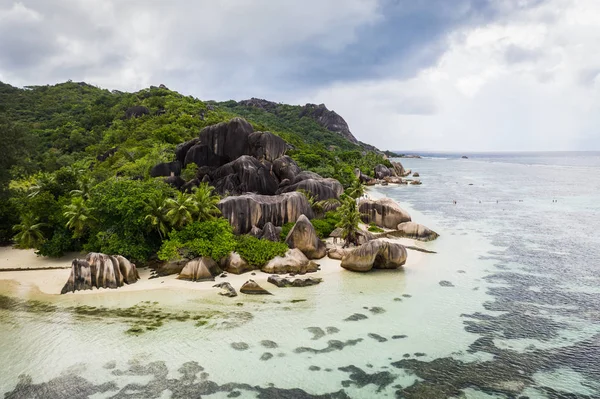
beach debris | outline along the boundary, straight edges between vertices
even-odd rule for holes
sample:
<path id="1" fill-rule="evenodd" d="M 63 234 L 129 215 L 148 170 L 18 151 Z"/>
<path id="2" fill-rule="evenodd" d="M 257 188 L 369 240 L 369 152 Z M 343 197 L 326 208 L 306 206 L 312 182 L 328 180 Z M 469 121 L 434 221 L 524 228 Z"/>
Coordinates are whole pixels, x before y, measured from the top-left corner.
<path id="1" fill-rule="evenodd" d="M 256 295 L 272 295 L 272 294 L 261 287 L 253 280 L 249 279 L 246 283 L 242 284 L 244 285 L 240 288 L 240 292 L 245 294 Z"/>
<path id="2" fill-rule="evenodd" d="M 221 288 L 223 290 L 219 294 L 223 296 L 231 297 L 235 297 L 237 296 L 237 292 L 235 290 L 229 282 L 222 282 L 217 284 L 213 285 L 213 287 Z"/>
<path id="3" fill-rule="evenodd" d="M 272 275 L 268 277 L 267 281 L 279 287 L 303 287 L 310 286 L 318 284 L 322 282 L 322 278 L 310 278 L 312 277 L 300 278 L 288 279 L 288 278 L 276 275 Z"/>

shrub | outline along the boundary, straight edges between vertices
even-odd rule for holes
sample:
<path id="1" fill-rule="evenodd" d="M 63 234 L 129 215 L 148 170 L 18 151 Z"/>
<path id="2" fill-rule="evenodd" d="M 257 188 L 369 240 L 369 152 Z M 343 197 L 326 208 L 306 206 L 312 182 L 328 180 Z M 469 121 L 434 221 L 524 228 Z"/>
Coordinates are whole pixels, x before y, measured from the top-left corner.
<path id="1" fill-rule="evenodd" d="M 319 238 L 323 239 L 327 238 L 336 227 L 340 220 L 340 218 L 333 212 L 327 212 L 324 218 L 310 220 L 313 225 Z"/>
<path id="2" fill-rule="evenodd" d="M 296 224 L 293 222 L 288 222 L 282 226 L 282 230 L 280 234 L 280 240 L 284 242 L 289 232 L 293 227 Z"/>
<path id="3" fill-rule="evenodd" d="M 289 248 L 286 244 L 279 242 L 274 242 L 267 240 L 258 239 L 249 235 L 237 236 L 237 241 L 236 250 L 244 260 L 246 260 L 252 267 L 261 267 L 276 256 L 283 256 Z"/>
<path id="4" fill-rule="evenodd" d="M 372 232 L 381 233 L 379 232 L 384 232 L 384 230 L 377 226 L 373 223 L 371 223 L 368 228 L 368 231 Z"/>
<path id="5" fill-rule="evenodd" d="M 172 231 L 169 236 L 169 239 L 163 242 L 158 254 L 159 259 L 164 260 L 172 260 L 184 258 L 190 259 L 202 256 L 206 256 L 218 261 L 223 257 L 236 250 L 236 246 L 237 242 L 232 229 L 227 220 L 221 218 L 213 220 L 200 222 L 193 222 L 187 225 L 180 231 Z"/>

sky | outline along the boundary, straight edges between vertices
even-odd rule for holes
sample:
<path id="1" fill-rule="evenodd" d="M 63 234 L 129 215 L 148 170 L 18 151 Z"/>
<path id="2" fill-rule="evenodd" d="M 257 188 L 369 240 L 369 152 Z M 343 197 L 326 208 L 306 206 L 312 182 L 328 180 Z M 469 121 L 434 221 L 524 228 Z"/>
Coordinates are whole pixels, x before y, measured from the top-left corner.
<path id="1" fill-rule="evenodd" d="M 209 0 L 20 0 L 0 0 L 0 81 L 17 86 L 52 84 L 68 80 L 83 81 L 103 88 L 133 91 L 159 84 L 204 100 L 240 100 L 254 97 L 292 104 L 323 103 L 346 119 L 355 137 L 383 149 L 414 151 L 523 151 L 600 150 L 600 0 Z"/>

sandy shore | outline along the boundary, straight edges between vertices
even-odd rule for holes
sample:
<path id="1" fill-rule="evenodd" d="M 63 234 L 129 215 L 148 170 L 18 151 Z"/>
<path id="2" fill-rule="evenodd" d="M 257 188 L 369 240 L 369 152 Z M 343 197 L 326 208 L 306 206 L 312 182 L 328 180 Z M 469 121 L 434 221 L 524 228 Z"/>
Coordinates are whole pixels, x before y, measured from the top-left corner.
<path id="1" fill-rule="evenodd" d="M 59 295 L 70 274 L 70 261 L 79 254 L 67 255 L 60 259 L 53 259 L 36 256 L 33 250 L 23 250 L 6 247 L 2 249 L 2 257 L 0 261 L 0 269 L 14 268 L 18 265 L 22 265 L 22 270 L 0 272 L 0 292 L 30 290 L 47 295 Z M 226 278 L 216 277 L 214 282 L 192 282 L 180 280 L 174 275 L 150 279 L 150 269 L 144 268 L 139 270 L 140 280 L 134 284 L 124 286 L 118 289 L 96 289 L 67 294 L 66 296 L 81 296 L 98 294 L 109 295 L 153 290 L 186 291 L 215 295 L 220 291 L 212 286 L 218 282 L 227 281 L 237 290 L 249 279 L 253 279 L 264 288 L 273 290 L 278 288 L 267 282 L 268 274 L 257 270 L 253 276 L 250 272 L 240 275 L 228 274 Z M 319 271 L 308 274 L 312 277 L 323 277 L 325 285 L 330 280 L 336 280 L 350 274 L 357 274 L 341 268 L 339 260 L 334 260 L 327 257 L 316 261 L 321 267 Z M 426 254 L 417 251 L 409 250 L 407 262 L 405 268 L 417 267 Z M 394 242 L 398 242 L 404 245 L 415 245 L 415 241 L 410 239 L 393 239 Z M 66 267 L 63 269 L 35 270 L 26 270 L 33 267 L 37 268 L 54 267 Z M 287 288 L 291 290 L 302 290 L 302 288 Z"/>

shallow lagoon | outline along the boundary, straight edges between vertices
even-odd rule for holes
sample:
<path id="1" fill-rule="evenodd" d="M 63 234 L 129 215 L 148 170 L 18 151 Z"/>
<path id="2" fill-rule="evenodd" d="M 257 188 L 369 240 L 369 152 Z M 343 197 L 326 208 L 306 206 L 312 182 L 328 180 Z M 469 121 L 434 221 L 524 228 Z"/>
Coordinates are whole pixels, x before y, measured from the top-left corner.
<path id="1" fill-rule="evenodd" d="M 512 160 L 467 159 L 410 159 L 403 162 L 421 174 L 422 186 L 380 187 L 377 193 L 393 197 L 412 213 L 413 219 L 441 233 L 439 240 L 425 245 L 437 254 L 422 254 L 421 262 L 404 270 L 357 274 L 345 271 L 326 273 L 324 283 L 313 287 L 280 289 L 266 285 L 275 296 L 226 298 L 189 291 L 162 290 L 49 297 L 31 289 L 0 281 L 0 362 L 3 372 L 0 389 L 8 397 L 190 397 L 191 393 L 205 397 L 350 397 L 354 398 L 393 397 L 421 398 L 461 396 L 471 398 L 504 397 L 596 397 L 600 391 L 596 376 L 600 374 L 599 299 L 591 290 L 598 287 L 598 237 L 590 232 L 599 224 L 600 174 L 588 174 L 596 166 L 532 166 Z M 585 188 L 574 184 L 572 177 L 583 167 L 587 172 Z M 559 227 L 568 222 L 570 229 L 564 231 Z"/>

